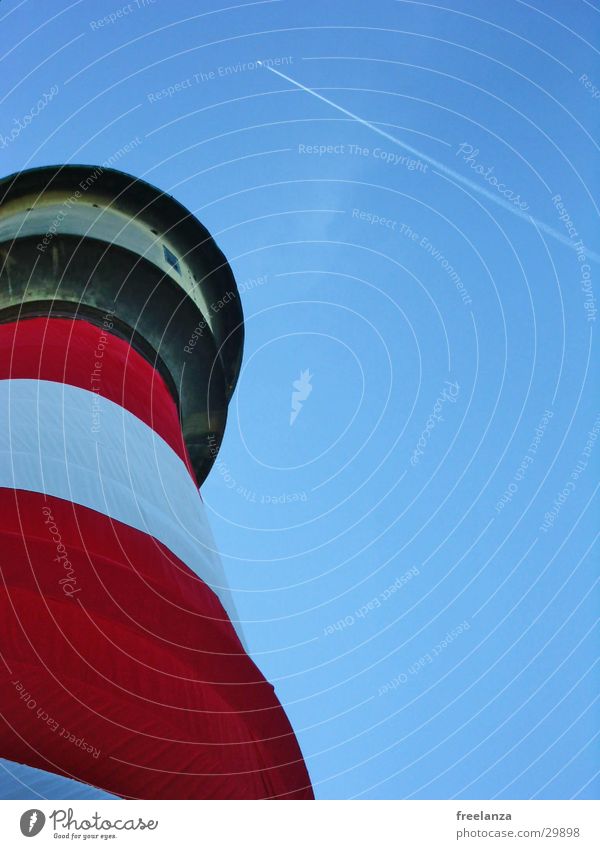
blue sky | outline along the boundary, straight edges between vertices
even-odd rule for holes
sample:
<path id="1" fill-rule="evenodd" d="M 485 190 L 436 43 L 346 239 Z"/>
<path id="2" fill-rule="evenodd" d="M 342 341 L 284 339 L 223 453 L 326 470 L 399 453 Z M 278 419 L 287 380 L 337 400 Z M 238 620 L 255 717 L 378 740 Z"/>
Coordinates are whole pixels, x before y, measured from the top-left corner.
<path id="1" fill-rule="evenodd" d="M 135 140 L 118 166 L 172 193 L 206 224 L 229 259 L 242 292 L 246 321 L 245 358 L 221 455 L 202 491 L 254 658 L 275 686 L 298 735 L 319 798 L 591 798 L 598 794 L 597 557 L 598 385 L 594 376 L 597 297 L 597 130 L 600 113 L 599 12 L 582 0 L 428 3 L 286 0 L 217 6 L 216 2 L 56 2 L 49 8 L 6 0 L 0 6 L 3 40 L 0 133 L 4 139 L 44 93 L 59 90 L 37 118 L 0 149 L 3 173 L 55 162 L 101 163 Z M 291 426 L 293 383 L 300 380 L 306 396 Z M 347 111 L 256 65 L 258 59 Z M 14 793 L 13 779 L 3 776 L 0 789 Z"/>

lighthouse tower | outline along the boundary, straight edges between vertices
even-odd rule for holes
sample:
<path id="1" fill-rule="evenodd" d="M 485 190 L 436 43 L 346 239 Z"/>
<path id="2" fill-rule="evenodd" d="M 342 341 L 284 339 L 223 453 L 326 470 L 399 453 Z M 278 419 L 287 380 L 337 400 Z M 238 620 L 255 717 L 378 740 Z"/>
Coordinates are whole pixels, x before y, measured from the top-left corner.
<path id="1" fill-rule="evenodd" d="M 227 581 L 209 529 L 199 491 L 219 449 L 242 357 L 244 316 L 230 266 L 206 229 L 177 201 L 141 180 L 101 167 L 57 166 L 19 172 L 0 183 L 0 757 L 87 783 L 124 798 L 312 798 L 311 785 L 296 738 L 273 689 L 246 653 Z"/>

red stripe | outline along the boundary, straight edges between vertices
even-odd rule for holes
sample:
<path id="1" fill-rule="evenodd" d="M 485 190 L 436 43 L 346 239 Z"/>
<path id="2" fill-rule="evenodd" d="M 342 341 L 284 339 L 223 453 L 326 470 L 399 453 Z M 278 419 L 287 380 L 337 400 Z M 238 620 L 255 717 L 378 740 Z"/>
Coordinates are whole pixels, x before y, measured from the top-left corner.
<path id="1" fill-rule="evenodd" d="M 192 475 L 191 466 L 182 435 L 177 406 L 162 377 L 145 358 L 132 348 L 129 343 L 110 332 L 110 315 L 102 328 L 80 319 L 46 318 L 31 318 L 0 326 L 0 379 L 35 379 L 64 383 L 94 392 L 122 406 L 148 425 L 171 446 L 186 464 Z"/>
<path id="2" fill-rule="evenodd" d="M 245 652 L 215 594 L 188 568 L 152 537 L 89 509 L 36 493 L 0 489 L 0 541 L 2 546 L 0 594 L 3 663 L 0 667 L 0 756 L 82 780 L 116 794 L 136 798 L 312 798 L 310 782 L 295 736 L 274 691 Z M 85 750 L 84 745 L 100 751 L 99 756 Z"/>

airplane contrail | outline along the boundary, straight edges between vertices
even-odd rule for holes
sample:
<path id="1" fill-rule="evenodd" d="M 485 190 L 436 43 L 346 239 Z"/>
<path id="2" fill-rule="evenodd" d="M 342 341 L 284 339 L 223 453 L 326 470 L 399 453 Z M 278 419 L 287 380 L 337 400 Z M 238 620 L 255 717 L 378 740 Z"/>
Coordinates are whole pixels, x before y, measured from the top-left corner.
<path id="1" fill-rule="evenodd" d="M 382 137 L 401 147 L 412 155 L 423 160 L 453 180 L 466 186 L 471 190 L 487 198 L 509 212 L 529 223 L 533 223 L 538 229 L 571 249 L 576 250 L 574 243 L 564 234 L 552 228 L 544 222 L 529 215 L 488 190 L 438 161 L 414 148 L 393 135 L 343 107 L 278 70 L 258 60 L 257 64 L 275 74 L 295 86 L 370 129 Z M 600 255 L 590 251 L 586 247 L 585 252 L 587 258 L 600 264 Z"/>

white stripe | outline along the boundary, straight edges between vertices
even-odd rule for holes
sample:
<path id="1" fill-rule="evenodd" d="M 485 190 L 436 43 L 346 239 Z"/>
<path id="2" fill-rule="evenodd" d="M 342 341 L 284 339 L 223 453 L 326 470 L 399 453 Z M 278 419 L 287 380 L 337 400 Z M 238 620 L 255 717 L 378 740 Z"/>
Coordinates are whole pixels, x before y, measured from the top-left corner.
<path id="1" fill-rule="evenodd" d="M 199 493 L 184 463 L 170 446 L 146 424 L 121 406 L 90 391 L 66 384 L 41 380 L 11 379 L 0 381 L 0 486 L 43 493 L 85 506 L 155 537 L 214 590 L 241 635 L 235 622 L 237 615 Z"/>

